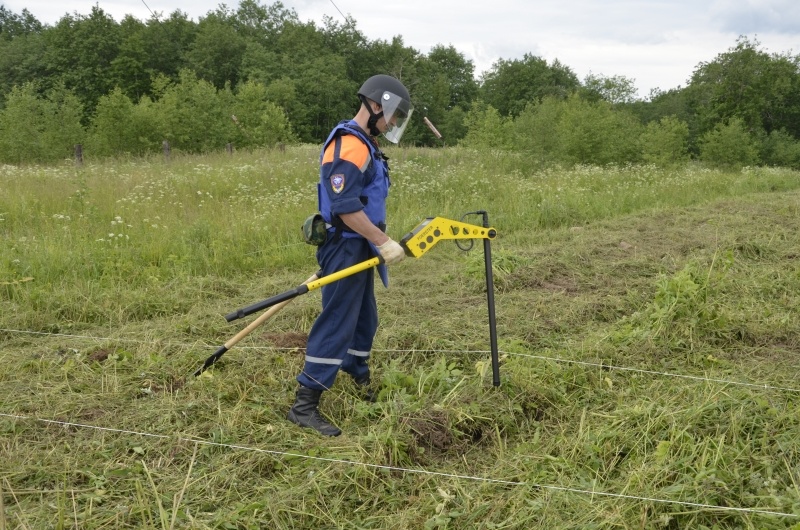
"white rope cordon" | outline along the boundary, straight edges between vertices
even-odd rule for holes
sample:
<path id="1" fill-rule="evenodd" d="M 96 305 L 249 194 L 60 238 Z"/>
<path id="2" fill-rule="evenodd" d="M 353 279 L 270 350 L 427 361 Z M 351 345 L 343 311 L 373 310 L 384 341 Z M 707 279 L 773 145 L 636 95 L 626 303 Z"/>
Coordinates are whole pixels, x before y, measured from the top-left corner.
<path id="1" fill-rule="evenodd" d="M 153 341 L 144 341 L 139 339 L 109 338 L 89 336 L 58 333 L 39 332 L 24 330 L 4 329 L 0 329 L 0 332 L 46 336 L 70 338 L 91 340 L 98 342 L 113 341 L 138 343 L 142 344 L 155 342 Z"/>
<path id="2" fill-rule="evenodd" d="M 532 483 L 466 475 L 455 474 L 361 462 L 348 460 L 307 455 L 240 445 L 223 443 L 158 434 L 120 429 L 10 414 L 0 412 L 0 416 L 17 420 L 33 421 L 67 427 L 85 428 L 99 431 L 161 439 L 174 439 L 178 441 L 252 452 L 276 456 L 298 458 L 322 462 L 367 467 L 369 468 L 440 477 L 452 479 L 477 481 L 486 483 L 516 486 L 528 486 L 541 489 L 587 495 L 666 504 L 673 504 L 706 510 L 723 511 L 772 516 L 799 518 L 797 514 L 786 513 L 757 508 L 732 507 L 631 495 Z"/>
<path id="3" fill-rule="evenodd" d="M 563 359 L 525 354 L 512 353 L 511 355 L 543 360 L 547 360 L 612 370 L 635 372 L 650 375 L 655 375 L 669 377 L 682 378 L 706 382 L 750 387 L 768 390 L 776 390 L 800 393 L 800 389 L 784 387 L 773 386 L 766 384 L 761 384 L 741 382 L 722 379 L 672 373 L 618 366 L 582 361 Z"/>
<path id="4" fill-rule="evenodd" d="M 597 363 L 537 355 L 499 351 L 500 354 L 568 364 L 572 364 L 610 370 L 624 371 L 649 375 L 678 378 L 720 384 L 796 393 L 800 393 L 800 389 L 757 383 L 750 383 L 723 379 L 681 374 Z M 108 338 L 67 334 L 38 332 L 24 330 L 0 329 L 0 332 L 40 335 L 90 340 L 97 342 L 107 342 L 111 341 L 150 344 L 158 341 L 146 341 L 138 339 Z M 489 354 L 492 352 L 480 350 L 434 350 L 438 353 L 481 354 Z M 236 349 L 262 350 L 266 349 L 279 350 L 289 350 L 297 348 L 282 348 L 258 346 L 237 346 Z M 375 349 L 376 352 L 393 353 L 412 353 L 420 350 L 383 350 Z M 166 345 L 189 347 L 190 345 L 183 343 L 167 343 Z M 216 346 L 207 345 L 208 349 Z"/>

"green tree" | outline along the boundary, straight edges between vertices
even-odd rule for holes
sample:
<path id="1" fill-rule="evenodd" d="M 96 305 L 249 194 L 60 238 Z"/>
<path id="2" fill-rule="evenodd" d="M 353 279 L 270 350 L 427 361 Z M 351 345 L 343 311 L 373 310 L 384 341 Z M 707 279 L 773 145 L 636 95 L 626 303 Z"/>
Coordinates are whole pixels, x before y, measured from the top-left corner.
<path id="1" fill-rule="evenodd" d="M 369 56 L 371 52 L 368 40 L 363 33 L 358 30 L 356 20 L 348 16 L 343 23 L 333 17 L 325 16 L 323 22 L 322 34 L 323 38 L 323 44 L 329 52 L 341 56 L 344 60 L 346 77 L 357 83 L 362 82 L 374 73 L 374 64 Z"/>
<path id="2" fill-rule="evenodd" d="M 466 110 L 477 97 L 479 88 L 474 76 L 474 64 L 452 46 L 437 45 L 432 47 L 426 59 L 437 67 L 437 73 L 443 75 L 449 88 L 449 100 L 446 105 L 448 109 L 459 107 Z"/>
<path id="3" fill-rule="evenodd" d="M 474 65 L 452 46 L 437 45 L 433 47 L 427 56 L 420 57 L 416 68 L 417 80 L 412 90 L 412 98 L 421 118 L 426 116 L 432 122 L 447 141 L 455 143 L 467 132 L 462 123 L 467 111 L 477 96 L 478 86 L 474 76 Z M 417 134 L 413 137 L 427 145 L 437 145 L 441 143 L 426 126 L 416 127 Z"/>
<path id="4" fill-rule="evenodd" d="M 240 72 L 243 80 L 260 82 L 267 85 L 285 75 L 282 69 L 282 58 L 280 54 L 264 45 L 254 41 L 248 41 L 242 56 L 242 60 Z"/>
<path id="5" fill-rule="evenodd" d="M 468 130 L 465 122 L 468 111 L 459 106 L 457 106 L 446 112 L 441 121 L 431 123 L 436 127 L 444 137 L 438 142 L 442 142 L 446 145 L 455 145 L 466 136 Z M 417 128 L 422 129 L 426 126 L 418 124 Z"/>
<path id="6" fill-rule="evenodd" d="M 443 122 L 448 112 L 451 108 L 450 86 L 444 73 L 439 70 L 438 66 L 423 58 L 417 66 L 416 70 L 420 76 L 420 81 L 411 89 L 416 113 L 412 118 L 421 121 L 426 117 L 431 123 L 438 124 L 437 128 L 441 134 L 452 142 L 458 140 Z M 428 127 L 419 127 L 414 130 L 416 134 L 407 136 L 406 141 L 419 142 L 428 145 L 440 145 L 439 141 Z"/>
<path id="7" fill-rule="evenodd" d="M 46 129 L 47 112 L 39 98 L 36 88 L 32 83 L 26 83 L 21 86 L 14 86 L 7 98 L 5 107 L 0 113 L 0 156 L 5 163 L 20 163 L 41 161 L 46 158 L 43 133 Z"/>
<path id="8" fill-rule="evenodd" d="M 458 144 L 471 148 L 509 149 L 512 145 L 512 118 L 503 117 L 497 109 L 479 100 L 475 100 L 465 118 L 464 123 L 467 130 L 466 134 Z"/>
<path id="9" fill-rule="evenodd" d="M 0 5 L 0 109 L 6 96 L 13 86 L 35 81 L 41 82 L 47 75 L 47 68 L 43 60 L 46 46 L 42 36 L 45 26 L 25 8 L 19 15 L 7 10 L 4 5 Z"/>
<path id="10" fill-rule="evenodd" d="M 669 167 L 687 162 L 689 158 L 688 147 L 689 130 L 687 124 L 672 116 L 667 116 L 658 121 L 652 121 L 646 125 L 640 139 L 642 151 L 642 160 L 647 163 L 654 164 L 661 167 Z"/>
<path id="11" fill-rule="evenodd" d="M 635 101 L 637 92 L 634 79 L 623 77 L 625 76 L 605 76 L 591 73 L 585 77 L 582 89 L 580 90 L 582 97 L 592 101 L 596 101 L 601 99 L 613 104 L 629 104 Z"/>
<path id="12" fill-rule="evenodd" d="M 484 101 L 495 108 L 503 115 L 518 116 L 529 103 L 540 102 L 545 96 L 553 96 L 565 99 L 579 88 L 580 84 L 575 73 L 556 59 L 551 66 L 543 59 L 526 53 L 521 60 L 499 60 L 482 77 L 480 96 Z"/>
<path id="13" fill-rule="evenodd" d="M 734 47 L 716 57 L 713 61 L 700 64 L 693 74 L 688 88 L 688 94 L 691 111 L 698 116 L 700 133 L 711 130 L 720 122 L 737 117 L 750 132 L 762 129 L 768 132 L 777 129 L 785 129 L 796 137 L 800 137 L 800 56 L 769 54 L 759 49 L 760 42 L 740 37 Z"/>
<path id="14" fill-rule="evenodd" d="M 8 10 L 2 5 L 0 5 L 0 40 L 12 40 L 13 38 L 34 33 L 40 33 L 44 27 L 42 23 L 25 8 L 23 8 L 22 13 L 18 15 Z"/>
<path id="15" fill-rule="evenodd" d="M 34 83 L 26 83 L 20 86 L 13 87 L 7 97 L 5 107 L 0 113 L 0 156 L 5 163 L 15 163 L 35 162 L 45 158 L 45 149 L 43 133 L 46 128 L 47 113 L 40 99 Z"/>
<path id="16" fill-rule="evenodd" d="M 111 65 L 119 50 L 119 25 L 96 4 L 88 16 L 65 16 L 51 29 L 45 33 L 47 48 L 45 60 L 48 67 L 56 74 L 55 79 L 76 95 L 84 107 L 86 120 L 91 115 L 99 98 L 113 88 L 114 80 L 111 74 Z"/>
<path id="17" fill-rule="evenodd" d="M 290 123 L 283 109 L 268 99 L 266 87 L 260 83 L 250 81 L 240 85 L 236 93 L 232 118 L 236 125 L 235 145 L 246 148 L 272 146 L 280 142 L 290 142 L 294 140 Z"/>
<path id="18" fill-rule="evenodd" d="M 240 35 L 235 28 L 233 21 L 234 15 L 221 6 L 216 13 L 210 14 L 199 23 L 196 35 L 186 54 L 187 64 L 202 79 L 206 80 L 219 89 L 228 85 L 234 89 L 238 83 L 241 75 L 242 60 L 247 46 L 245 38 Z"/>
<path id="19" fill-rule="evenodd" d="M 161 150 L 163 139 L 167 137 L 165 118 L 159 105 L 147 96 L 143 96 L 134 106 L 129 127 L 131 136 L 132 147 L 124 152 L 138 153 L 157 152 Z"/>
<path id="20" fill-rule="evenodd" d="M 783 129 L 772 131 L 761 138 L 759 153 L 760 160 L 766 165 L 791 168 L 796 169 L 800 169 L 800 141 L 784 130 Z"/>
<path id="21" fill-rule="evenodd" d="M 178 81 L 180 71 L 188 67 L 186 55 L 197 34 L 197 24 L 190 19 L 186 13 L 176 10 L 167 18 L 163 20 L 153 16 L 146 23 L 146 28 L 142 37 L 148 51 L 146 69 L 152 79 L 158 75 L 162 75 L 173 81 Z"/>
<path id="22" fill-rule="evenodd" d="M 91 124 L 87 141 L 87 152 L 97 156 L 112 156 L 124 154 L 140 155 L 159 150 L 162 136 L 160 119 L 152 109 L 152 102 L 147 96 L 143 96 L 138 104 L 134 104 L 120 88 L 116 88 L 110 93 L 102 97 L 98 103 L 96 113 Z"/>
<path id="23" fill-rule="evenodd" d="M 530 103 L 513 122 L 513 134 L 511 140 L 515 149 L 524 153 L 532 162 L 541 167 L 552 165 L 561 162 L 560 153 L 562 142 L 558 135 L 559 125 L 565 112 L 567 105 L 564 100 L 556 97 L 546 97 L 539 103 Z"/>
<path id="24" fill-rule="evenodd" d="M 700 142 L 700 158 L 707 166 L 731 170 L 754 165 L 758 163 L 758 151 L 754 139 L 748 132 L 742 119 L 736 117 L 731 119 L 726 123 L 719 123 L 710 131 L 704 134 Z"/>
<path id="25" fill-rule="evenodd" d="M 609 164 L 621 164 L 639 161 L 639 140 L 641 125 L 631 112 L 624 110 L 614 110 L 611 104 L 605 101 L 590 102 L 580 98 L 577 94 L 570 97 L 565 103 L 565 108 L 555 129 L 559 142 L 559 160 L 567 165 L 582 164 L 604 165 Z"/>
<path id="26" fill-rule="evenodd" d="M 151 93 L 151 81 L 155 72 L 150 68 L 149 61 L 150 50 L 146 35 L 147 27 L 144 23 L 130 16 L 126 16 L 120 23 L 120 42 L 118 55 L 111 61 L 111 74 L 115 86 L 121 88 L 124 93 L 135 101 L 144 95 Z"/>
<path id="27" fill-rule="evenodd" d="M 653 121 L 657 122 L 663 118 L 669 116 L 674 117 L 688 124 L 692 118 L 689 112 L 686 94 L 685 90 L 679 87 L 665 91 L 658 89 L 653 89 L 645 100 L 637 100 L 626 105 L 640 120 L 645 125 Z"/>
<path id="28" fill-rule="evenodd" d="M 416 69 L 420 56 L 418 51 L 410 47 L 405 46 L 402 36 L 396 35 L 390 41 L 378 39 L 369 44 L 367 57 L 370 65 L 369 70 L 364 72 L 364 79 L 358 79 L 359 84 L 364 81 L 367 77 L 380 73 L 391 75 L 402 81 L 412 94 L 413 100 L 413 91 L 416 87 L 418 80 Z"/>
<path id="29" fill-rule="evenodd" d="M 360 104 L 356 94 L 360 85 L 347 78 L 345 74 L 344 59 L 339 56 L 329 55 L 319 57 L 303 65 L 305 68 L 294 76 L 301 116 L 306 118 L 300 120 L 290 119 L 298 134 L 302 140 L 314 143 L 322 143 L 332 128 L 340 121 L 354 116 Z M 326 79 L 323 84 L 320 79 Z"/>
<path id="30" fill-rule="evenodd" d="M 84 112 L 81 103 L 74 93 L 63 86 L 59 85 L 49 91 L 46 97 L 47 125 L 45 129 L 44 140 L 53 159 L 58 159 L 72 156 L 75 144 L 83 143 L 85 136 L 85 130 L 81 123 Z"/>
<path id="31" fill-rule="evenodd" d="M 17 36 L 10 40 L 0 39 L 0 107 L 2 107 L 4 99 L 14 86 L 21 85 L 27 82 L 37 81 L 37 86 L 43 86 L 50 74 L 43 58 L 46 52 L 46 45 L 42 33 L 30 33 Z"/>
<path id="32" fill-rule="evenodd" d="M 284 27 L 278 40 L 281 77 L 266 82 L 270 99 L 284 108 L 300 141 L 321 143 L 335 124 L 354 115 L 358 105 L 356 94 L 359 85 L 347 77 L 345 58 L 326 50 L 324 36 L 313 23 L 301 24 L 288 23 Z"/>
<path id="33" fill-rule="evenodd" d="M 55 87 L 44 98 L 33 83 L 27 83 L 13 88 L 7 98 L 5 107 L 0 113 L 0 158 L 3 162 L 16 164 L 23 163 L 48 162 L 66 158 L 72 155 L 75 144 L 83 142 L 84 133 L 80 120 L 82 109 L 80 103 L 74 95 L 62 86 Z"/>
<path id="34" fill-rule="evenodd" d="M 231 119 L 231 107 L 227 106 L 213 85 L 207 81 L 198 79 L 192 70 L 184 70 L 179 75 L 179 82 L 169 84 L 165 79 L 157 83 L 156 91 L 159 97 L 154 105 L 163 118 L 163 131 L 165 139 L 176 149 L 192 153 L 208 152 L 221 149 L 235 137 L 235 123 Z"/>
<path id="35" fill-rule="evenodd" d="M 261 4 L 255 0 L 242 0 L 236 11 L 227 18 L 227 22 L 231 24 L 237 33 L 248 41 L 256 42 L 261 45 L 269 47 L 275 44 L 277 38 L 284 25 L 288 23 L 299 23 L 300 21 L 294 9 L 287 9 L 282 2 L 275 2 L 269 6 Z"/>
<path id="36" fill-rule="evenodd" d="M 301 25 L 297 15 L 292 9 L 286 9 L 280 1 L 268 6 L 264 6 L 253 0 L 245 0 L 240 3 L 239 7 L 231 21 L 236 32 L 245 38 L 245 47 L 242 53 L 240 72 L 240 81 L 255 81 L 267 85 L 287 75 L 283 67 L 283 55 L 289 52 L 279 40 L 284 27 L 290 25 Z"/>
<path id="37" fill-rule="evenodd" d="M 303 116 L 303 110 L 297 94 L 297 85 L 293 80 L 287 77 L 282 77 L 270 83 L 266 88 L 266 98 L 281 107 L 290 118 L 294 116 Z"/>

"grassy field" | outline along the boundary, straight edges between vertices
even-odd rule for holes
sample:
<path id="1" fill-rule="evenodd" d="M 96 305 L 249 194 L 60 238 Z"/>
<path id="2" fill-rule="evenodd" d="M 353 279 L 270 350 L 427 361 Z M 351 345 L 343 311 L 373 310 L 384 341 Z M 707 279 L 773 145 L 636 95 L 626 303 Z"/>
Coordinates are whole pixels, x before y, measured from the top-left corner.
<path id="1" fill-rule="evenodd" d="M 297 298 L 197 379 L 190 374 L 212 353 L 254 318 L 227 323 L 222 315 L 299 285 L 317 269 L 312 248 L 301 241 L 299 226 L 316 205 L 317 147 L 303 146 L 276 151 L 184 158 L 119 161 L 52 167 L 0 168 L 0 529 L 236 529 L 283 528 L 556 529 L 800 529 L 800 172 L 752 167 L 731 174 L 692 167 L 664 170 L 648 166 L 535 171 L 521 155 L 461 150 L 389 150 L 393 170 L 388 233 L 397 240 L 428 216 L 455 218 L 483 209 L 500 235 L 491 243 L 502 385 L 492 386 L 482 243 L 465 253 L 450 241 L 392 268 L 390 289 L 377 288 L 381 318 L 372 368 L 382 387 L 377 404 L 362 402 L 350 379 L 342 376 L 323 401 L 323 410 L 345 433 L 329 439 L 286 422 L 309 328 L 319 308 L 318 291 Z"/>

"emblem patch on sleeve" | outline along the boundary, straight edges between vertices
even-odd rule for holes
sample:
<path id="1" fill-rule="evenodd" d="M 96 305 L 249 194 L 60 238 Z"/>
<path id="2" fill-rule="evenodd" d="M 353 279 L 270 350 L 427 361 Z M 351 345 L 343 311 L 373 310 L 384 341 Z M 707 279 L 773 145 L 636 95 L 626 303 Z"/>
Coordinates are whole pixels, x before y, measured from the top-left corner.
<path id="1" fill-rule="evenodd" d="M 341 193 L 344 188 L 345 182 L 345 178 L 344 174 L 335 174 L 330 177 L 331 187 L 333 192 L 337 194 Z"/>

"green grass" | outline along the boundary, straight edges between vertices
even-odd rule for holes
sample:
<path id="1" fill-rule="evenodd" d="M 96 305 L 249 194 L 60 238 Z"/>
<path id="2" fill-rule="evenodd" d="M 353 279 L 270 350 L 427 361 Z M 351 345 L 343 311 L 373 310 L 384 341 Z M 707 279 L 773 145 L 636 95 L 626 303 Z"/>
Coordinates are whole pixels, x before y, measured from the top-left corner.
<path id="1" fill-rule="evenodd" d="M 38 528 L 253 528 L 721 528 L 800 529 L 800 316 L 800 172 L 753 168 L 732 174 L 691 167 L 666 171 L 648 166 L 531 171 L 522 156 L 458 149 L 389 151 L 393 171 L 388 231 L 396 240 L 429 215 L 460 219 L 465 213 L 484 209 L 499 235 L 492 245 L 502 385 L 492 387 L 482 243 L 466 253 L 445 241 L 421 258 L 393 265 L 390 289 L 377 288 L 381 320 L 372 364 L 383 389 L 376 404 L 364 403 L 346 376 L 324 398 L 322 409 L 345 433 L 337 439 L 322 438 L 285 421 L 302 362 L 303 340 L 319 308 L 318 292 L 299 297 L 230 351 L 199 379 L 189 374 L 251 319 L 227 324 L 221 315 L 297 286 L 317 269 L 312 248 L 302 243 L 299 226 L 315 206 L 316 147 L 302 146 L 274 152 L 112 162 L 81 166 L 0 168 L 0 530 Z"/>

